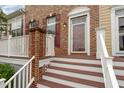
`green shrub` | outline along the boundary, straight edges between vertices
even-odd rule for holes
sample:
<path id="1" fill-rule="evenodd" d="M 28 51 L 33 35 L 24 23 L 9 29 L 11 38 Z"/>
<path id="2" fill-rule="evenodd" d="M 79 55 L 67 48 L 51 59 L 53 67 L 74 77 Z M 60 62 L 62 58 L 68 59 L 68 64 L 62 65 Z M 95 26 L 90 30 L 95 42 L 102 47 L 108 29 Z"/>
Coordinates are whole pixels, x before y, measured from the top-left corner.
<path id="1" fill-rule="evenodd" d="M 15 68 L 8 64 L 0 64 L 0 78 L 5 78 L 6 80 L 10 79 L 15 72 Z"/>

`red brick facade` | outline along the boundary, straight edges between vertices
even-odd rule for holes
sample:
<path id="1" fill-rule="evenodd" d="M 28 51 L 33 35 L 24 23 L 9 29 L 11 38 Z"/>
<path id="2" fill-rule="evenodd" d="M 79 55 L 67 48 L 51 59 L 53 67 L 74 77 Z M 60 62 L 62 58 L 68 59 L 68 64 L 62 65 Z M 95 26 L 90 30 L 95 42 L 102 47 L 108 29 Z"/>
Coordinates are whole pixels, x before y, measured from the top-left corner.
<path id="1" fill-rule="evenodd" d="M 58 56 L 64 56 L 68 55 L 68 14 L 71 10 L 77 7 L 79 7 L 78 5 L 74 6 L 74 5 L 63 6 L 59 6 L 51 5 L 53 6 L 37 5 L 36 6 L 32 5 L 33 6 L 29 5 L 31 6 L 26 6 L 26 25 L 31 19 L 35 19 L 39 21 L 39 26 L 42 27 L 46 24 L 43 24 L 43 19 L 47 17 L 47 16 L 51 14 L 49 13 L 56 14 L 60 14 L 61 18 L 60 16 L 60 45 L 59 49 L 57 46 L 55 49 L 55 55 Z M 95 5 L 93 5 L 89 6 L 91 5 L 85 7 L 91 8 L 90 9 L 90 54 L 91 56 L 95 56 L 96 54 L 96 34 L 95 27 L 96 29 L 99 25 L 99 7 Z M 67 25 L 66 27 L 63 27 L 63 24 L 66 23 Z M 45 50 L 45 41 L 44 43 L 44 52 Z M 81 54 L 82 55 L 87 55 L 85 54 Z M 76 54 L 76 55 L 80 55 L 80 54 Z M 45 52 L 44 53 L 45 55 Z"/>

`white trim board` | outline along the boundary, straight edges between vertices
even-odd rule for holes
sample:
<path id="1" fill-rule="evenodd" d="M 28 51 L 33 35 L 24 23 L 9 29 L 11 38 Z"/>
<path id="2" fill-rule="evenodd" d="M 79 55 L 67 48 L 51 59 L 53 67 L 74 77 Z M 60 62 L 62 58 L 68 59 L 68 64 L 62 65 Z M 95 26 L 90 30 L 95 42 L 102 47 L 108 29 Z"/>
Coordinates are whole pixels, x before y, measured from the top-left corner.
<path id="1" fill-rule="evenodd" d="M 86 37 L 86 41 L 87 41 L 85 45 L 86 45 L 87 49 L 86 50 L 87 55 L 90 55 L 90 12 L 89 14 L 90 9 L 86 7 L 78 7 L 74 9 L 67 15 L 69 16 L 68 23 L 68 55 L 72 54 L 71 53 L 71 35 L 70 37 L 71 33 L 71 28 L 70 30 L 71 26 L 71 18 L 77 17 L 80 16 L 87 15 L 86 23 L 87 25 L 86 26 L 87 30 L 86 28 L 86 35 L 87 33 Z M 82 51 L 82 53 L 83 53 L 83 52 Z"/>

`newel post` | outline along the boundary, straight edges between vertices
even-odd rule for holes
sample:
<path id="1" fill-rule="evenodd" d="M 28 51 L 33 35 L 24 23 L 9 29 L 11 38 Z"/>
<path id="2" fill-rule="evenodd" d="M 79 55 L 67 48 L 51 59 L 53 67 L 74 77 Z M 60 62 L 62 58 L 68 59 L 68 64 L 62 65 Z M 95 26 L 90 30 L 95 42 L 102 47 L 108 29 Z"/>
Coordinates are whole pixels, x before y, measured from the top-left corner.
<path id="1" fill-rule="evenodd" d="M 3 78 L 1 79 L 0 80 L 0 88 L 5 88 L 5 79 Z"/>
<path id="2" fill-rule="evenodd" d="M 105 37 L 105 29 L 103 28 L 97 28 L 96 31 L 96 37 L 97 41 L 96 39 L 97 43 L 96 41 L 97 46 L 96 44 L 97 48 L 96 57 L 98 59 L 100 59 L 100 50 L 101 52 L 100 47 L 100 40 L 99 42 L 100 38 L 99 40 L 100 37 L 99 36 L 100 34 L 103 35 L 104 39 Z"/>
<path id="3" fill-rule="evenodd" d="M 40 77 L 39 72 L 39 61 L 44 55 L 44 46 L 43 48 L 44 44 L 43 41 L 44 43 L 44 31 L 35 23 L 34 22 L 34 21 L 37 22 L 34 20 L 30 22 L 33 22 L 31 24 L 31 28 L 29 25 L 30 30 L 29 31 L 29 57 L 32 58 L 30 57 L 35 56 L 35 58 L 32 63 L 32 75 L 35 79 L 32 85 L 32 87 L 36 87 L 37 83 L 40 78 L 39 75 Z"/>

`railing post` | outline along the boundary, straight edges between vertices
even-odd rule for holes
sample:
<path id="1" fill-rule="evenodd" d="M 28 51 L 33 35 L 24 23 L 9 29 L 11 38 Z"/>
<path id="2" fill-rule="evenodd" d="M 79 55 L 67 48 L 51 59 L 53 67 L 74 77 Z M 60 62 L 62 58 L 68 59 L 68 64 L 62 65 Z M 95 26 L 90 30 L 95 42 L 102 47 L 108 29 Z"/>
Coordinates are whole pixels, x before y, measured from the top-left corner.
<path id="1" fill-rule="evenodd" d="M 105 69 L 104 67 L 105 79 L 106 79 L 105 82 L 105 87 L 107 88 L 111 88 L 112 86 L 112 82 L 110 77 L 110 73 L 108 71 L 108 67 L 106 66 L 112 67 L 112 57 L 106 57 L 105 59 L 104 57 L 104 62 L 105 66 L 104 64 Z"/>
<path id="2" fill-rule="evenodd" d="M 115 75 L 113 68 L 113 60 L 112 62 L 113 57 L 106 57 L 105 60 L 107 67 L 108 72 L 107 70 L 106 73 L 107 71 L 106 75 L 107 73 L 106 78 L 106 82 L 105 87 L 108 88 L 119 88 L 119 87 L 116 76 Z M 109 68 L 110 70 L 108 70 Z M 112 80 L 111 78 L 112 76 Z M 109 72 L 110 71 L 112 72 Z"/>
<path id="3" fill-rule="evenodd" d="M 10 51 L 11 51 L 10 47 L 12 46 L 10 46 L 11 40 L 10 42 L 11 36 L 9 34 L 8 39 L 8 58 L 10 55 Z"/>
<path id="4" fill-rule="evenodd" d="M 5 79 L 3 78 L 1 79 L 0 80 L 0 88 L 5 88 Z"/>
<path id="5" fill-rule="evenodd" d="M 100 46 L 99 35 L 102 34 L 105 39 L 105 29 L 103 28 L 97 28 L 96 30 L 96 34 L 97 38 L 96 36 L 97 42 L 96 41 L 97 46 L 96 44 L 97 48 L 96 57 L 98 59 L 100 59 Z"/>

